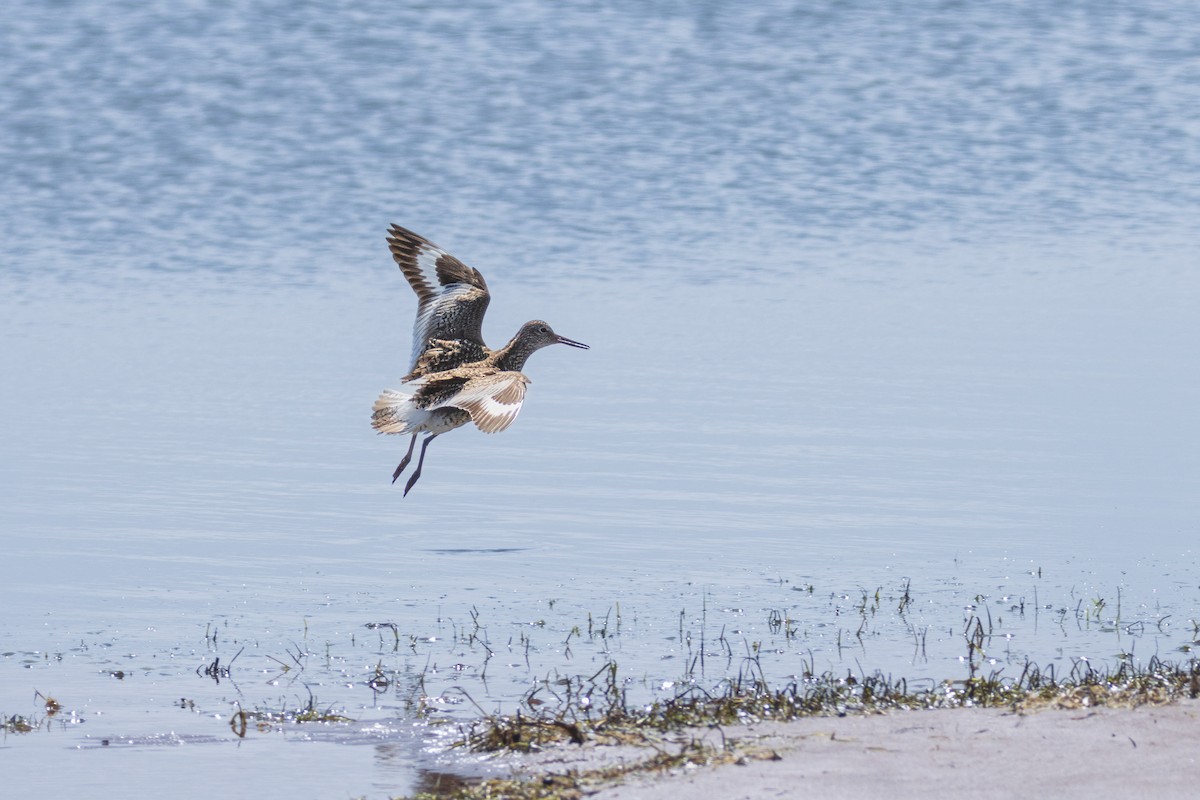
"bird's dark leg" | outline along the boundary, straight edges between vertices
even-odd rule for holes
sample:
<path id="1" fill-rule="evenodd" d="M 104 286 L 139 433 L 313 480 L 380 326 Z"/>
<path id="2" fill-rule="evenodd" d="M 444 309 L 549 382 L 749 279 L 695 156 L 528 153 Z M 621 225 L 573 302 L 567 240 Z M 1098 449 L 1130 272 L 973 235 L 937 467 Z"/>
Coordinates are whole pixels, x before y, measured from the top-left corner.
<path id="1" fill-rule="evenodd" d="M 404 497 L 415 484 L 421 475 L 424 460 L 426 451 L 429 445 L 439 434 L 432 434 L 423 441 L 417 467 L 414 473 L 410 477 L 405 488 Z"/>
<path id="2" fill-rule="evenodd" d="M 394 484 L 404 469 L 409 464 L 417 438 L 417 434 L 413 434 L 410 441 L 410 445 L 406 454 L 394 472 L 392 482 Z"/>

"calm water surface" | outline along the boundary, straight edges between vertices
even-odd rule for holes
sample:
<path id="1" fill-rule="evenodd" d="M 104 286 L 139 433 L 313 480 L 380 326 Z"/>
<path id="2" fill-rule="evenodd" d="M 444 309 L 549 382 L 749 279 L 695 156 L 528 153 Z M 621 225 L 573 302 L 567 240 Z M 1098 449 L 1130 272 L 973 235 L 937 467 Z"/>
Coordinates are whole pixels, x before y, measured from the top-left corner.
<path id="1" fill-rule="evenodd" d="M 924 685 L 967 677 L 965 627 L 977 619 L 990 627 L 987 668 L 1014 677 L 1028 659 L 1056 669 L 1188 657 L 1200 617 L 1200 506 L 1198 202 L 1200 198 L 1200 13 L 1189 3 L 923 3 L 893 12 L 869 4 L 728 6 L 712 3 L 334 5 L 268 3 L 18 3 L 0 30 L 0 416 L 1 543 L 0 714 L 40 721 L 37 732 L 0 738 L 0 780 L 16 797 L 47 784 L 81 797 L 110 797 L 118 775 L 126 797 L 208 797 L 231 786 L 263 798 L 389 797 L 431 786 L 457 764 L 414 712 L 463 721 L 515 703 L 545 677 L 590 675 L 613 659 L 635 700 L 738 674 L 754 651 L 768 679 L 782 683 L 807 670 L 880 671 Z M 388 257 L 382 233 L 393 220 L 425 234 L 486 274 L 494 296 L 485 334 L 496 345 L 534 316 L 594 349 L 542 351 L 526 368 L 534 383 L 518 424 L 498 437 L 462 429 L 432 445 L 422 481 L 407 499 L 388 479 L 406 443 L 370 431 L 370 402 L 402 374 L 415 301 Z M 293 710 L 311 703 L 355 721 L 230 732 L 236 710 Z M 46 719 L 39 694 L 57 698 L 64 710 Z"/>

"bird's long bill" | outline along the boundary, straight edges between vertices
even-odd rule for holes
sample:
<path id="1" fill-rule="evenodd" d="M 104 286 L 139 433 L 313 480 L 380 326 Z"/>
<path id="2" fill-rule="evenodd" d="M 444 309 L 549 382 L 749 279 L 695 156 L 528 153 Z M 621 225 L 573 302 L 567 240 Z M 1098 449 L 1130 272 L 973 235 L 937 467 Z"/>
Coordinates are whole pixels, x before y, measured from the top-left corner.
<path id="1" fill-rule="evenodd" d="M 590 349 L 589 345 L 561 336 L 557 336 L 557 342 L 563 344 L 582 349 Z"/>

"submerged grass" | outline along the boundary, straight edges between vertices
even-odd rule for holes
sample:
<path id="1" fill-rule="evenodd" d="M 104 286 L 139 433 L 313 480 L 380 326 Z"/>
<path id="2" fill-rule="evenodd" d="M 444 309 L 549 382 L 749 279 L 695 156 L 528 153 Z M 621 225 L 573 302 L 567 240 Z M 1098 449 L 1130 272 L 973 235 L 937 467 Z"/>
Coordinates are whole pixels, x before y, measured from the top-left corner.
<path id="1" fill-rule="evenodd" d="M 35 700 L 39 702 L 42 707 L 43 713 L 30 716 L 0 714 L 0 733 L 6 734 L 21 734 L 30 733 L 43 727 L 63 709 L 61 703 L 53 697 L 34 691 Z"/>
<path id="2" fill-rule="evenodd" d="M 814 716 L 881 713 L 896 710 L 979 707 L 1006 707 L 1022 713 L 1051 708 L 1120 707 L 1167 704 L 1184 697 L 1200 697 L 1200 663 L 1195 658 L 1179 664 L 1153 658 L 1142 668 L 1124 662 L 1114 670 L 1097 670 L 1082 659 L 1063 677 L 1028 662 L 1017 678 L 1004 677 L 998 672 L 982 677 L 972 668 L 971 677 L 960 681 L 946 681 L 932 689 L 911 690 L 903 679 L 893 680 L 883 675 L 810 674 L 780 687 L 768 687 L 756 658 L 748 658 L 741 672 L 708 691 L 692 684 L 668 699 L 637 706 L 627 704 L 615 661 L 591 676 L 548 682 L 525 695 L 517 714 L 486 716 L 466 727 L 457 746 L 479 752 L 532 752 L 563 742 L 650 746 L 651 757 L 591 770 L 573 770 L 527 779 L 493 779 L 454 788 L 450 794 L 421 794 L 417 798 L 546 800 L 579 798 L 603 784 L 631 774 L 654 772 L 690 765 L 712 765 L 778 757 L 773 751 L 752 748 L 722 734 L 720 747 L 686 735 L 687 731 L 763 721 L 785 721 Z M 685 734 L 668 747 L 663 734 Z"/>
<path id="3" fill-rule="evenodd" d="M 1114 671 L 1098 670 L 1082 660 L 1062 678 L 1029 662 L 1016 679 L 1003 677 L 1000 671 L 959 681 L 946 681 L 932 689 L 911 690 L 904 679 L 893 680 L 883 674 L 865 675 L 812 674 L 777 688 L 770 688 L 753 658 L 740 674 L 709 691 L 692 684 L 669 699 L 635 707 L 626 704 L 614 661 L 590 677 L 560 682 L 560 690 L 550 693 L 559 701 L 553 705 L 539 699 L 545 686 L 527 693 L 517 714 L 487 716 L 468 727 L 458 745 L 477 751 L 531 751 L 551 742 L 620 741 L 646 730 L 667 731 L 703 725 L 726 725 L 769 720 L 782 721 L 811 716 L 956 707 L 1012 707 L 1018 710 L 1099 706 L 1132 707 L 1147 704 L 1165 704 L 1180 698 L 1200 696 L 1200 662 L 1194 659 L 1180 665 L 1154 658 L 1142 669 L 1123 662 Z"/>
<path id="4" fill-rule="evenodd" d="M 286 724 L 321 723 L 349 723 L 355 720 L 333 711 L 331 706 L 323 709 L 317 706 L 315 697 L 310 692 L 307 704 L 294 708 L 283 707 L 277 710 L 263 709 L 247 710 L 239 708 L 229 719 L 230 730 L 240 738 L 244 738 L 248 730 L 252 726 L 261 731 L 276 726 Z"/>

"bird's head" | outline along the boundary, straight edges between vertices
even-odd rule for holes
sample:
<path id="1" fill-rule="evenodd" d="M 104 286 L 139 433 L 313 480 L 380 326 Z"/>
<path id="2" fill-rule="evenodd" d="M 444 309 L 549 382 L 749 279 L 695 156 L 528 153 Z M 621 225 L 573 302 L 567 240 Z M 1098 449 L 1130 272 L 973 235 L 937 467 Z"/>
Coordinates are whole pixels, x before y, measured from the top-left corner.
<path id="1" fill-rule="evenodd" d="M 533 320 L 524 324 L 516 337 L 527 345 L 532 350 L 555 344 L 563 344 L 582 349 L 590 349 L 588 345 L 556 334 L 549 324 L 540 320 Z"/>

